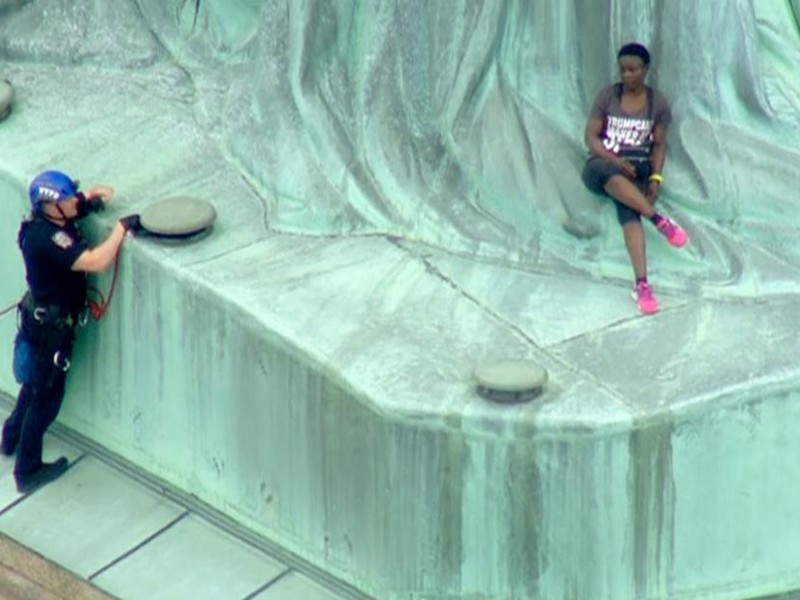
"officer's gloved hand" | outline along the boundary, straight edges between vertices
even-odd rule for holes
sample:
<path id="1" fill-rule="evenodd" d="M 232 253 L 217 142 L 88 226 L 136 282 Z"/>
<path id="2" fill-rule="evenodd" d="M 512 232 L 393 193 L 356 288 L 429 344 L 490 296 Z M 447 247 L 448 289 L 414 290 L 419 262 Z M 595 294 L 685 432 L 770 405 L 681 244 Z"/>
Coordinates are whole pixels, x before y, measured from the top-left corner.
<path id="1" fill-rule="evenodd" d="M 100 196 L 96 196 L 88 197 L 84 197 L 79 193 L 79 200 L 77 206 L 77 218 L 82 218 L 92 213 L 104 210 L 105 204 Z"/>
<path id="2" fill-rule="evenodd" d="M 142 230 L 142 226 L 140 220 L 140 214 L 132 214 L 127 216 L 123 217 L 119 220 L 120 223 L 127 232 L 137 232 Z"/>
<path id="3" fill-rule="evenodd" d="M 105 203 L 101 196 L 92 196 L 87 198 L 86 198 L 85 202 L 87 206 L 87 210 L 92 213 L 97 212 L 102 212 L 105 208 Z"/>

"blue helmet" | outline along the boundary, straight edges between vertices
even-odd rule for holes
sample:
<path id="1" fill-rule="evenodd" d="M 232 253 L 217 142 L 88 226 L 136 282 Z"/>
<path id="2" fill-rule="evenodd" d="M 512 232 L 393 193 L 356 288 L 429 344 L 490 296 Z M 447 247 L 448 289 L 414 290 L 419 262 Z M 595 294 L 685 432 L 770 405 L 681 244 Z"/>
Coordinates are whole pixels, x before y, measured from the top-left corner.
<path id="1" fill-rule="evenodd" d="M 40 173 L 31 182 L 29 189 L 29 195 L 32 208 L 35 210 L 39 208 L 42 203 L 51 202 L 59 203 L 72 197 L 79 191 L 79 182 L 71 178 L 62 172 L 51 170 Z"/>

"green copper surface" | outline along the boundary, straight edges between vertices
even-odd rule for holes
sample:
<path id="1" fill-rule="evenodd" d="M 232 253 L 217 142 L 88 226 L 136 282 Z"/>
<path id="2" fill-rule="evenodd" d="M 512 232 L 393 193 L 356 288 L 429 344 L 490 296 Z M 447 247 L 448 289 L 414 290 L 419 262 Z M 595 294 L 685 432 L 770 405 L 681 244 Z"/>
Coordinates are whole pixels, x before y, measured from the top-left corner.
<path id="1" fill-rule="evenodd" d="M 34 1 L 0 9 L 0 66 L 15 85 L 16 109 L 0 126 L 0 304 L 19 298 L 25 286 L 15 239 L 29 177 L 45 166 L 117 187 L 116 205 L 87 224 L 90 236 L 101 237 L 116 218 L 167 197 L 183 195 L 209 200 L 218 212 L 212 236 L 181 246 L 142 238 L 125 241 L 116 296 L 105 320 L 81 330 L 61 421 L 377 598 L 605 599 L 758 597 L 800 588 L 798 436 L 800 196 L 796 193 L 800 102 L 798 3 L 774 0 L 641 2 L 322 2 L 141 0 L 109 3 Z M 649 45 L 655 58 L 649 79 L 671 99 L 673 110 L 662 207 L 690 230 L 691 245 L 680 253 L 648 233 L 651 278 L 663 304 L 659 316 L 640 319 L 629 299 L 630 269 L 612 207 L 580 183 L 585 115 L 596 90 L 615 79 L 615 49 L 633 38 Z M 518 407 L 489 404 L 475 393 L 474 366 L 501 359 L 532 359 L 550 375 L 541 397 Z M 0 388 L 13 394 L 10 364 L 13 317 L 0 320 Z"/>

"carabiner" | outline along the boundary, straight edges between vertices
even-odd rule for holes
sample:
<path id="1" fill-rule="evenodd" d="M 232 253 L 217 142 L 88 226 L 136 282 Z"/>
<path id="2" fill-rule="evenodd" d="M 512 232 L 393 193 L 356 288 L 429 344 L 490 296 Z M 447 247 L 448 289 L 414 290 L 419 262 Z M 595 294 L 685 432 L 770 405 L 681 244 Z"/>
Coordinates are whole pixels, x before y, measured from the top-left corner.
<path id="1" fill-rule="evenodd" d="M 59 364 L 62 352 L 60 351 L 55 351 L 53 358 L 53 362 L 56 368 L 61 369 L 64 373 L 68 371 L 71 365 L 71 361 L 67 358 L 63 358 L 64 363 L 63 365 Z"/>

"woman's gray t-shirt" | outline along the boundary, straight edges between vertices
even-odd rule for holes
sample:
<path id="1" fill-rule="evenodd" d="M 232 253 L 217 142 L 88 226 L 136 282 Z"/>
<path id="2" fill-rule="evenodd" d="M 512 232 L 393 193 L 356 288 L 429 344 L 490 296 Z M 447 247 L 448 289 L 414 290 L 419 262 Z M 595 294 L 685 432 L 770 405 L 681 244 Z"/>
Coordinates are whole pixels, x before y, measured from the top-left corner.
<path id="1" fill-rule="evenodd" d="M 625 113 L 621 106 L 621 84 L 617 83 L 606 87 L 596 96 L 588 117 L 603 120 L 603 129 L 600 136 L 606 149 L 620 156 L 648 158 L 653 144 L 653 130 L 656 124 L 667 126 L 672 120 L 670 105 L 662 93 L 648 86 L 648 102 L 642 111 L 632 114 Z"/>

